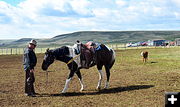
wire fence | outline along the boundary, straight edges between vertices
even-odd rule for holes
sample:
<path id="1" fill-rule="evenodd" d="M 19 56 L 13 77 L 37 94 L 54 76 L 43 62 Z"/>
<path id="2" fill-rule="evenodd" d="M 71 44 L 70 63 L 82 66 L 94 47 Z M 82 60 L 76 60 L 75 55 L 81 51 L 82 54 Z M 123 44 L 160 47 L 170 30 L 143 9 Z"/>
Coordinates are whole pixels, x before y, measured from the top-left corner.
<path id="1" fill-rule="evenodd" d="M 157 46 L 159 47 L 153 46 L 145 46 L 131 47 L 126 47 L 126 45 L 124 44 L 107 44 L 108 47 L 113 49 L 116 50 L 121 50 L 132 49 L 136 49 L 151 48 L 174 48 L 179 46 Z M 26 48 L 0 48 L 0 55 L 16 55 L 23 54 L 25 49 Z M 47 48 L 38 48 L 38 46 L 35 50 L 35 53 L 45 53 L 45 52 Z M 48 47 L 50 49 L 54 49 L 59 47 Z M 62 46 L 58 46 L 60 47 Z"/>
<path id="2" fill-rule="evenodd" d="M 26 48 L 1 48 L 0 51 L 0 55 L 14 55 L 23 54 L 25 49 Z M 45 53 L 45 52 L 47 48 L 36 48 L 35 51 L 35 53 Z M 57 47 L 52 47 L 49 49 L 54 49 Z"/>

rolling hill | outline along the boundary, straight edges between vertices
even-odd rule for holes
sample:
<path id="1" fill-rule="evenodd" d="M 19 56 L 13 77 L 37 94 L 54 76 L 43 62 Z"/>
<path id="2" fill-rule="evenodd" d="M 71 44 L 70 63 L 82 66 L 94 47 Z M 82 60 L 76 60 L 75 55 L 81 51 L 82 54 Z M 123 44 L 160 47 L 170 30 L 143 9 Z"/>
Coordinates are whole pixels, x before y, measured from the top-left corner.
<path id="1" fill-rule="evenodd" d="M 123 43 L 134 42 L 145 41 L 155 39 L 163 39 L 167 40 L 174 41 L 175 38 L 180 38 L 180 31 L 80 31 L 82 32 L 77 32 L 66 34 L 58 35 L 52 38 L 46 39 L 36 39 L 38 42 L 38 47 L 47 47 L 63 45 L 70 45 L 74 44 L 76 40 L 79 40 L 83 42 L 84 43 L 88 41 L 93 41 L 103 43 Z M 1 44 L 0 45 L 1 48 L 6 47 L 12 48 L 15 47 L 25 47 L 27 44 L 32 38 L 24 38 L 10 42 Z"/>

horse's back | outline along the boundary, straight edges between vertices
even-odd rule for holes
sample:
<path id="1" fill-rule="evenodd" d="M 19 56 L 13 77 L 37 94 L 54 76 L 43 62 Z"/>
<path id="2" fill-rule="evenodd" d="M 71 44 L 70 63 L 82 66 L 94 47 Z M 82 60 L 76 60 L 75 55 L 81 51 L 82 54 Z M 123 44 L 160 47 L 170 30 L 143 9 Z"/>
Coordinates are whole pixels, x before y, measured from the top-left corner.
<path id="1" fill-rule="evenodd" d="M 111 63 L 115 61 L 115 54 L 114 50 L 107 47 L 107 46 L 103 44 L 99 45 L 101 46 L 101 49 L 96 51 L 96 57 L 97 63 L 106 64 L 107 64 Z"/>

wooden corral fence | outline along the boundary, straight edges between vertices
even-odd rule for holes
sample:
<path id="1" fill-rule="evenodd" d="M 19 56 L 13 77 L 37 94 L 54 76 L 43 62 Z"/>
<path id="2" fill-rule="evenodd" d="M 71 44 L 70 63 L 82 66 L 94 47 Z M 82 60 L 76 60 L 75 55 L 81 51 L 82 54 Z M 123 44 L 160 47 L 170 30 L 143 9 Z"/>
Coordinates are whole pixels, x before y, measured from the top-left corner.
<path id="1" fill-rule="evenodd" d="M 172 48 L 177 47 L 179 46 L 165 46 L 167 47 L 163 46 L 157 46 L 159 47 L 151 46 L 146 46 L 132 47 L 126 47 L 126 45 L 124 44 L 107 44 L 108 47 L 113 49 L 116 50 L 122 50 L 131 49 L 135 49 L 150 48 Z M 24 53 L 24 49 L 26 48 L 0 48 L 0 55 L 14 55 L 23 54 Z M 54 49 L 58 47 L 53 47 L 41 48 L 37 47 L 35 50 L 35 53 L 45 53 L 45 52 L 47 48 Z M 178 47 L 180 48 L 180 46 Z"/>

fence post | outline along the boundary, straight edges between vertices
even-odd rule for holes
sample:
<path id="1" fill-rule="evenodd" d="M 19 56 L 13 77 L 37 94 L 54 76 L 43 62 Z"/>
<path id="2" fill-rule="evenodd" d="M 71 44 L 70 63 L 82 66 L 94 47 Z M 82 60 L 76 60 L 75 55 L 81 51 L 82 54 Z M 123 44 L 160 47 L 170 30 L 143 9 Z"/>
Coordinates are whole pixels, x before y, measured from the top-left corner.
<path id="1" fill-rule="evenodd" d="M 12 54 L 12 47 L 11 49 L 11 56 Z"/>
<path id="2" fill-rule="evenodd" d="M 8 53 L 8 48 L 6 48 L 6 56 Z"/>

